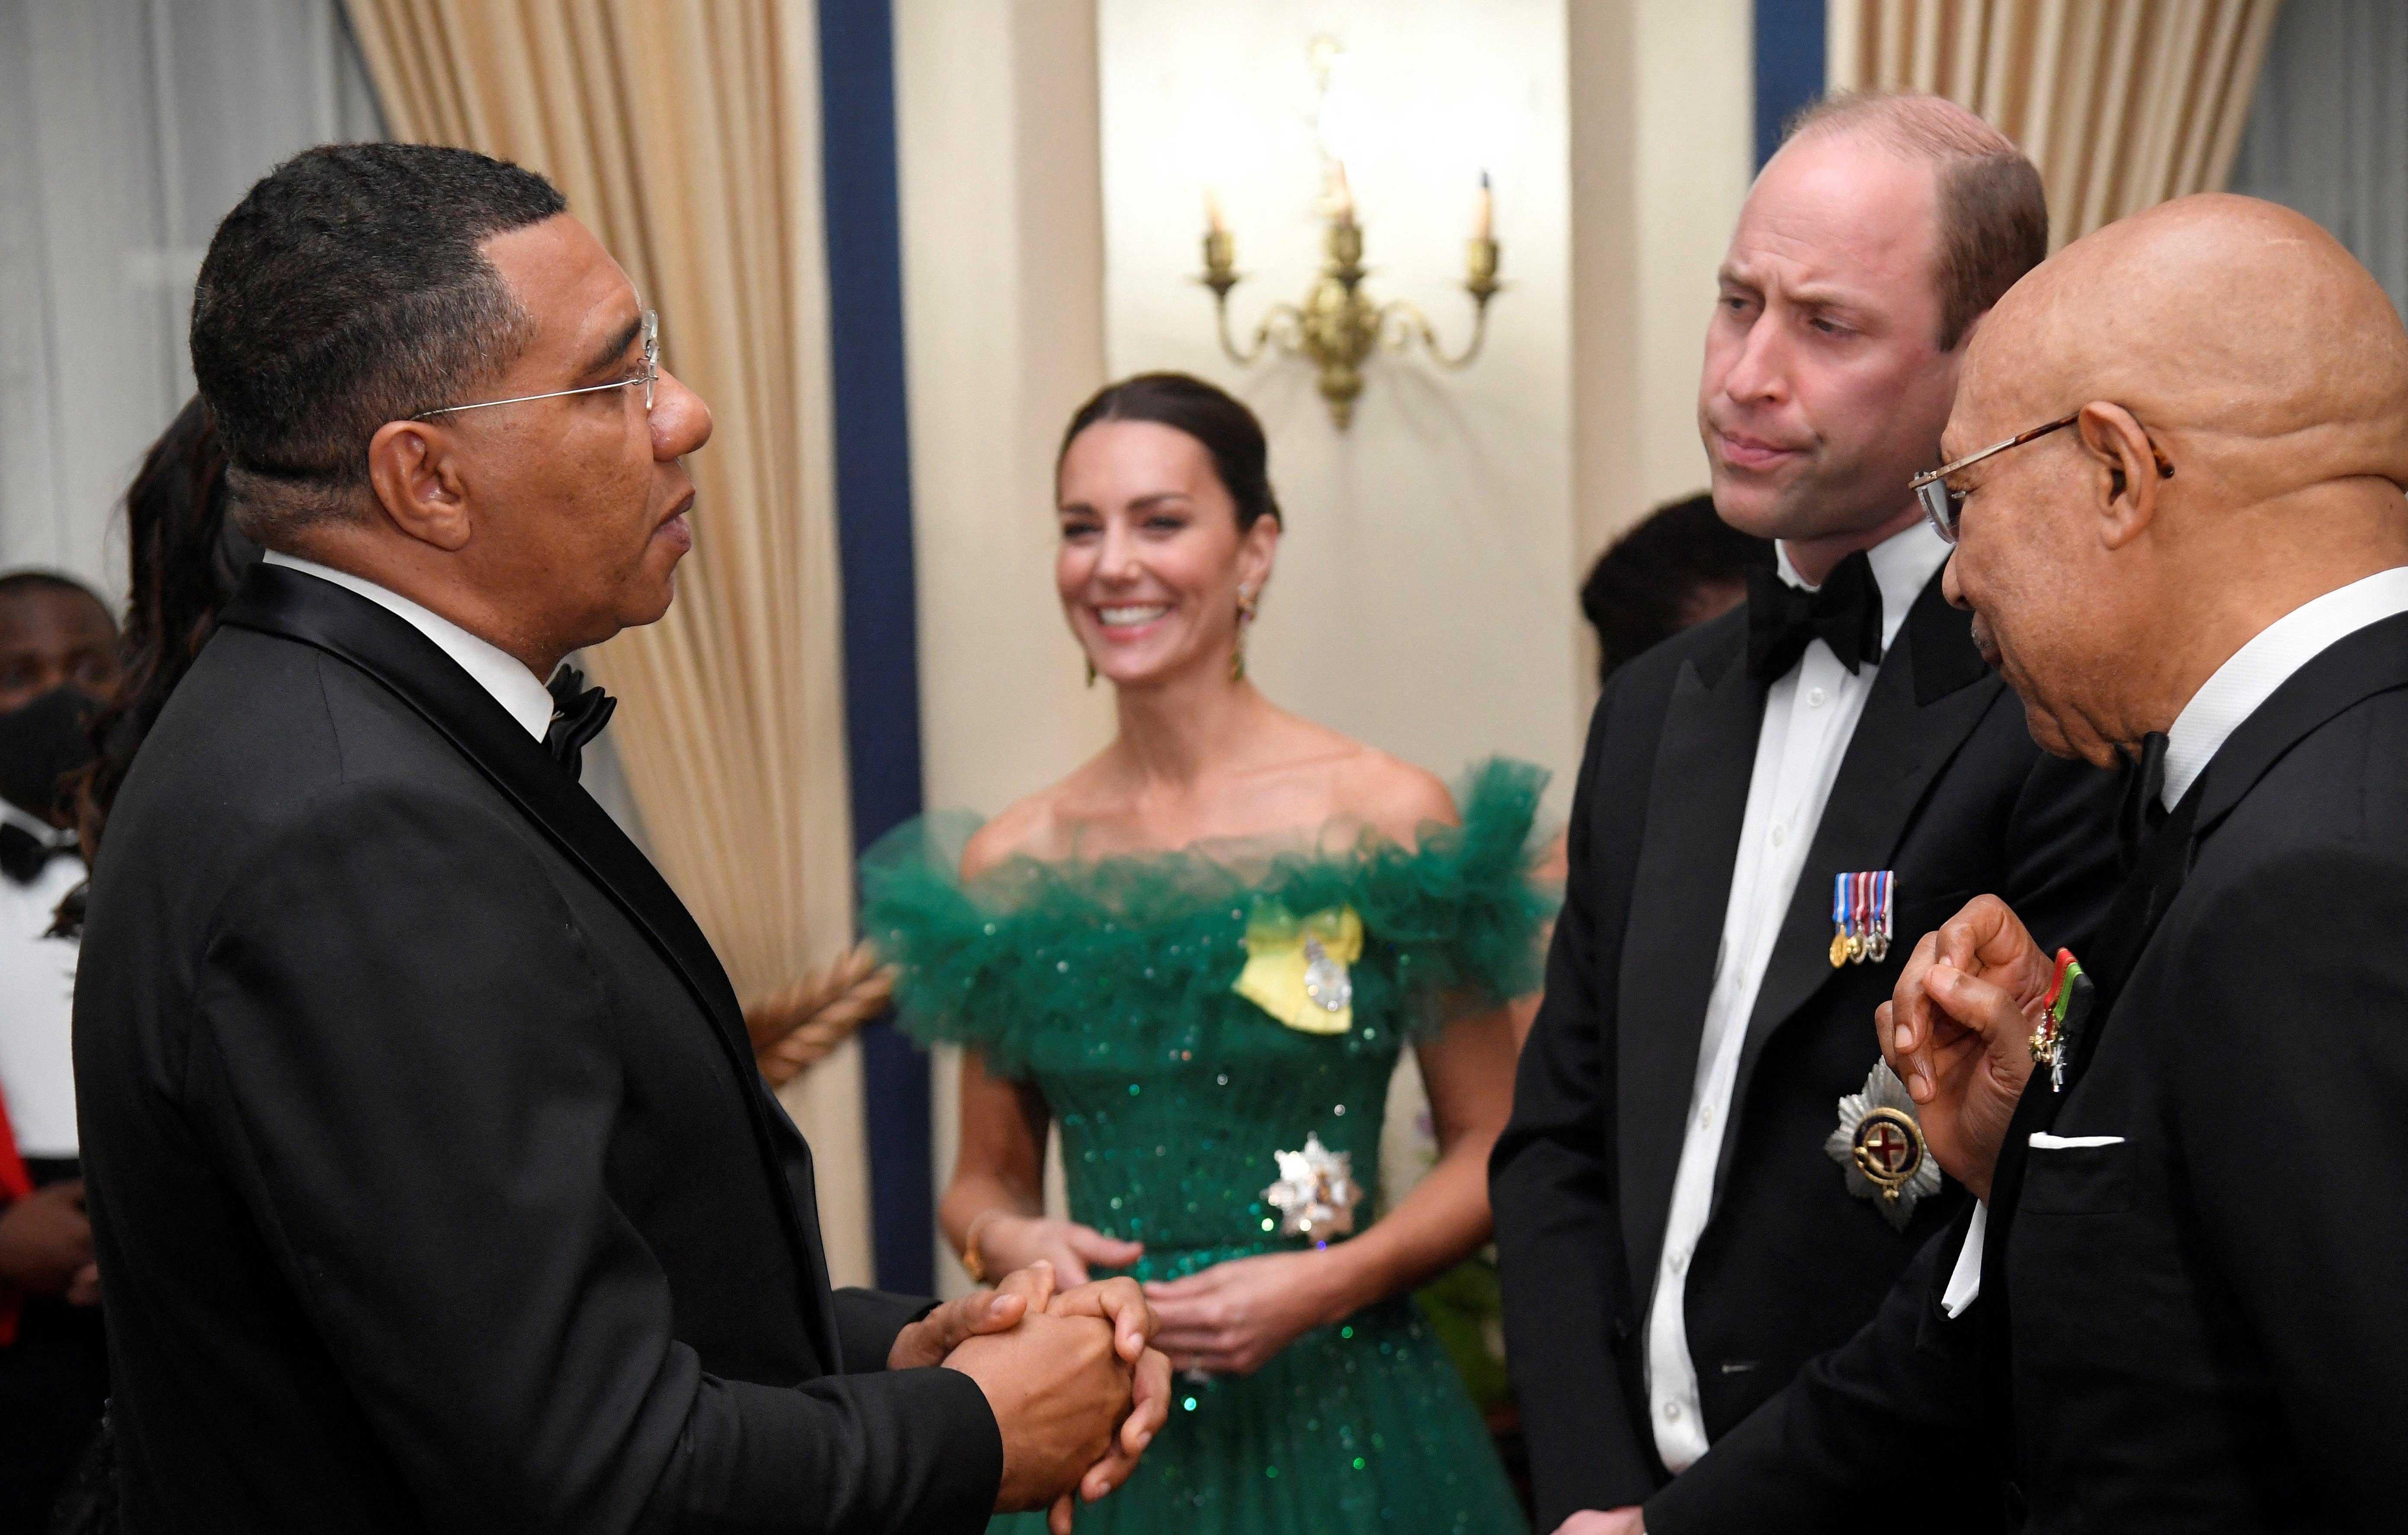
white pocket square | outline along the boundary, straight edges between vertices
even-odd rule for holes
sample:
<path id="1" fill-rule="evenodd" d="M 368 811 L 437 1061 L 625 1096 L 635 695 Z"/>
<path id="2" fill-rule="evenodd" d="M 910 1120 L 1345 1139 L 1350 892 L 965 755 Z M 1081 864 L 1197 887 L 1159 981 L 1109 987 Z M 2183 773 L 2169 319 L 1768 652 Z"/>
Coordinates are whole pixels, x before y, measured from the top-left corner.
<path id="1" fill-rule="evenodd" d="M 2125 1143 L 2126 1138 L 2119 1136 L 2088 1136 L 2060 1137 L 2045 1132 L 2031 1132 L 2028 1143 L 2032 1149 L 2044 1150 L 2076 1149 L 2101 1147 Z"/>

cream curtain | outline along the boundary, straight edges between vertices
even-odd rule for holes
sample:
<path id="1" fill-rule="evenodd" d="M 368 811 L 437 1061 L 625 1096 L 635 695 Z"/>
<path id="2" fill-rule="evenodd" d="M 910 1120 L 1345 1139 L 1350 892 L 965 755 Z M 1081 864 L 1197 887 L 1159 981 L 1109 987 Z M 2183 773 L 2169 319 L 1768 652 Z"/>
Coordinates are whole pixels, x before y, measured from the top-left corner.
<path id="1" fill-rule="evenodd" d="M 350 13 L 395 137 L 470 147 L 547 173 L 662 314 L 664 363 L 711 405 L 717 430 L 695 461 L 696 547 L 682 565 L 677 602 L 661 624 L 624 634 L 594 654 L 597 671 L 624 703 L 612 734 L 655 853 L 748 997 L 781 984 L 850 941 L 852 873 L 836 563 L 814 8 L 809 0 L 348 0 Z M 813 1143 L 831 1270 L 838 1284 L 867 1282 L 871 1268 L 858 1047 L 850 1043 L 781 1094 Z"/>
<path id="2" fill-rule="evenodd" d="M 2051 208 L 2053 248 L 2167 198 L 2226 186 L 2281 0 L 1830 0 L 1828 73 L 1833 88 L 1912 89 L 1940 93 L 1977 111 L 2024 147 L 2042 173 Z"/>

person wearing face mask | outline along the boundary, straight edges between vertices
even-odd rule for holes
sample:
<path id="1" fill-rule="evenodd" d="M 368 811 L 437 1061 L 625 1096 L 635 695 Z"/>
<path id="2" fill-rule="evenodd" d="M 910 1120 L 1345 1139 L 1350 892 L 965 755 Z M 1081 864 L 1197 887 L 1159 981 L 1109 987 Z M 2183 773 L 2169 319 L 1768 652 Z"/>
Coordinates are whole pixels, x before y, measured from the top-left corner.
<path id="1" fill-rule="evenodd" d="M 119 679 L 118 629 L 106 603 L 79 581 L 46 570 L 0 574 L 0 1529 L 39 1529 L 100 1414 L 108 1382 L 92 1230 L 84 1211 L 70 1040 L 76 944 L 51 933 L 56 909 L 85 878 L 63 791 L 64 781 L 93 757 L 87 721 Z"/>
<path id="2" fill-rule="evenodd" d="M 1169 1425 L 1126 1487 L 1081 1521 L 1104 1531 L 1494 1531 L 1525 1526 L 1477 1414 L 1408 1292 L 1484 1243 L 1490 1227 L 1482 1168 L 1508 1105 L 1513 1041 L 1504 1004 L 1537 982 L 1535 934 L 1550 905 L 1528 873 L 1541 771 L 1500 759 L 1472 771 L 1459 801 L 1427 773 L 1277 708 L 1246 677 L 1246 629 L 1264 598 L 1283 530 L 1259 424 L 1242 403 L 1196 378 L 1153 373 L 1108 386 L 1075 413 L 1057 456 L 1057 594 L 1092 680 L 1114 688 L 1118 733 L 1087 765 L 982 825 L 938 817 L 893 833 L 865 868 L 865 929 L 899 967 L 905 1024 L 922 1040 L 962 1042 L 961 1147 L 940 1223 L 973 1276 L 1046 1261 L 1069 1280 L 1109 1270 L 1143 1279 L 1182 1382 Z M 1435 1169 L 1376 1224 L 1370 1203 L 1390 1069 L 1408 1042 L 1417 1051 L 1443 1150 Z M 1048 1126 L 1059 1125 L 1068 1182 L 1068 1219 L 1041 1212 Z"/>
<path id="3" fill-rule="evenodd" d="M 2038 173 L 2006 138 L 1969 111 L 1931 95 L 1841 96 L 1806 114 L 1755 181 L 1728 247 L 1705 345 L 1698 409 L 1716 509 L 1736 527 L 1776 541 L 1776 567 L 1753 572 L 1742 609 L 1659 645 L 1616 671 L 1596 709 L 1569 832 L 1569 876 L 1540 1013 L 1520 1061 L 1514 1112 L 1492 1162 L 1509 1361 L 1526 1428 L 1541 1526 L 1568 1535 L 1637 1528 L 1639 1508 L 1799 1372 L 1867 1323 L 1901 1270 L 1962 1206 L 1867 1034 L 1914 939 L 1981 890 L 2005 893 L 2049 945 L 2086 942 L 2114 895 L 2115 775 L 2045 756 L 1942 588 L 1946 543 L 1925 521 L 1908 481 L 1936 463 L 1961 362 L 1989 307 L 2046 252 L 2047 216 Z M 1964 1528 L 1996 1509 L 1977 1489 Z"/>

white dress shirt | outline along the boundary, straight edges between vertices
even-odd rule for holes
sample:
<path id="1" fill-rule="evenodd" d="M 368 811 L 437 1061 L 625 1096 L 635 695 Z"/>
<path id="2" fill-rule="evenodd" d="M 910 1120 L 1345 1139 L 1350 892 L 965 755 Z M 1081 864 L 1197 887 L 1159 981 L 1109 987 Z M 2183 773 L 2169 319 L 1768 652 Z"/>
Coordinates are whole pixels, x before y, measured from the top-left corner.
<path id="1" fill-rule="evenodd" d="M 379 604 L 411 624 L 446 653 L 539 742 L 546 737 L 556 706 L 542 679 L 511 655 L 414 601 L 366 579 L 281 552 L 268 551 L 263 560 L 329 581 Z"/>
<path id="2" fill-rule="evenodd" d="M 1698 1385 L 1685 1328 L 1684 1284 L 1689 1260 L 1707 1222 L 1742 1044 L 1774 943 L 1877 669 L 1870 663 L 1851 673 L 1819 637 L 1768 692 L 1712 988 L 1705 1012 L 1698 1067 L 1647 1326 L 1647 1375 L 1653 1436 L 1667 1469 L 1679 1473 L 1707 1452 Z M 1920 521 L 1868 552 L 1882 603 L 1884 652 L 1894 642 L 1914 602 L 1947 557 L 1947 546 Z M 1805 587 L 1784 548 L 1776 548 L 1777 574 L 1792 586 Z"/>
<path id="3" fill-rule="evenodd" d="M 78 946 L 73 940 L 46 938 L 59 902 L 85 878 L 85 868 L 79 856 L 54 855 L 29 884 L 0 876 L 0 1104 L 4 1102 L 20 1155 L 30 1157 L 71 1158 L 79 1153 L 71 1053 L 71 1006 Z M 9 804 L 0 803 L 0 818 L 53 845 L 68 837 Z"/>
<path id="4" fill-rule="evenodd" d="M 2184 706 L 2168 734 L 2161 803 L 2169 811 L 2176 806 L 2232 733 L 2288 679 L 2333 644 L 2369 625 L 2408 610 L 2408 566 L 2380 571 L 2309 601 L 2272 624 L 2229 657 Z M 1942 1299 L 1946 1315 L 1956 1317 L 1978 1298 L 1986 1227 L 1986 1203 L 1977 1207 Z M 2036 1132 L 2030 1141 L 2036 1147 L 2071 1143 Z"/>

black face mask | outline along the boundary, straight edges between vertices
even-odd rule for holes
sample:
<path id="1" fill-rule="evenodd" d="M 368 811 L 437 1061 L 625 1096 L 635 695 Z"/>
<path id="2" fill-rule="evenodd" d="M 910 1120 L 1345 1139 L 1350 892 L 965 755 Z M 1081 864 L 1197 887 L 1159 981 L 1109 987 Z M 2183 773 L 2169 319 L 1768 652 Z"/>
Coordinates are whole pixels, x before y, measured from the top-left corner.
<path id="1" fill-rule="evenodd" d="M 11 712 L 0 714 L 0 796 L 48 823 L 58 807 L 62 779 L 92 761 L 97 753 L 87 734 L 88 720 L 97 705 L 88 695 L 71 686 L 60 686 Z"/>

